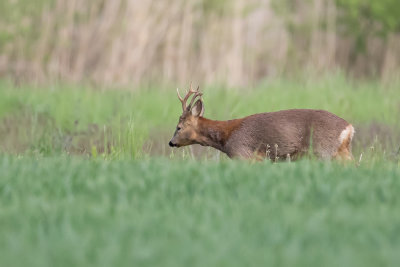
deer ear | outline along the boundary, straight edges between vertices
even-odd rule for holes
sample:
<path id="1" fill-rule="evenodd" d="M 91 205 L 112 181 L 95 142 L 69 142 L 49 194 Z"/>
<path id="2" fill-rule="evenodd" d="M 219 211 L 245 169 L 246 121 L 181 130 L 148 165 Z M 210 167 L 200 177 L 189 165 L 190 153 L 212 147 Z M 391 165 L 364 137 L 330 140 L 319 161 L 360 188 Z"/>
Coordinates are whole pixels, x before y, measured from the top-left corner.
<path id="1" fill-rule="evenodd" d="M 202 117 L 204 113 L 204 105 L 202 100 L 200 99 L 198 99 L 193 106 L 191 110 L 191 114 L 196 117 Z"/>

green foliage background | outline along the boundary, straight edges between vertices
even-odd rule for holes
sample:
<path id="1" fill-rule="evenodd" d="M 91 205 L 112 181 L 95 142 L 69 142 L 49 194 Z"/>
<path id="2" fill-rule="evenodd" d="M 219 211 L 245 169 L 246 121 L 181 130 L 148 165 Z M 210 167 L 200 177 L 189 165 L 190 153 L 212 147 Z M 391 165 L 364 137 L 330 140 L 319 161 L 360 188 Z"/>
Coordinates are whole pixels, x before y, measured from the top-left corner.
<path id="1" fill-rule="evenodd" d="M 34 41 L 40 29 L 38 29 L 37 24 L 41 17 L 41 15 L 45 8 L 50 8 L 54 4 L 55 0 L 38 0 L 26 1 L 20 0 L 10 1 L 6 0 L 4 1 L 0 1 L 0 50 L 5 49 L 6 44 L 14 44 L 18 42 L 18 39 L 26 39 Z"/>
<path id="2" fill-rule="evenodd" d="M 342 8 L 344 12 L 343 16 L 341 17 L 350 29 L 350 32 L 361 34 L 369 34 L 374 33 L 386 36 L 391 33 L 400 33 L 400 2 L 395 0 L 384 0 L 380 1 L 368 0 L 351 0 L 347 1 L 343 0 L 336 0 L 338 6 Z"/>

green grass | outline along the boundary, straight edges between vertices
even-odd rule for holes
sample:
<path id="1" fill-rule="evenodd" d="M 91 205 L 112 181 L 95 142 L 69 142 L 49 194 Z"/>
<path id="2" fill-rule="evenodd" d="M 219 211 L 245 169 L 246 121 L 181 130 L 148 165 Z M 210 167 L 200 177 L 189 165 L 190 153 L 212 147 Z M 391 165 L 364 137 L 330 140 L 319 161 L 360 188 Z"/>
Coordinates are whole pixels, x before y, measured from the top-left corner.
<path id="1" fill-rule="evenodd" d="M 325 109 L 345 118 L 356 126 L 355 144 L 357 161 L 363 154 L 358 166 L 308 160 L 291 163 L 281 163 L 216 160 L 215 154 L 200 161 L 190 160 L 186 149 L 173 150 L 167 147 L 167 142 L 173 132 L 181 110 L 173 87 L 98 88 L 74 85 L 16 86 L 6 80 L 0 81 L 0 266 L 260 266 L 398 266 L 400 262 L 400 180 L 398 120 L 400 105 L 400 92 L 397 84 L 383 85 L 372 82 L 350 82 L 338 74 L 311 81 L 269 80 L 252 88 L 229 88 L 217 85 L 204 87 L 205 117 L 221 120 L 242 117 L 250 114 L 290 108 L 310 108 Z M 386 144 L 380 134 L 390 136 L 394 142 Z"/>
<path id="2" fill-rule="evenodd" d="M 141 157 L 147 152 L 142 150 L 146 143 L 151 143 L 156 140 L 165 145 L 173 132 L 181 111 L 174 87 L 168 86 L 160 87 L 154 86 L 128 88 L 117 90 L 72 85 L 34 86 L 25 85 L 17 87 L 4 80 L 0 84 L 0 133 L 3 137 L 0 141 L 0 151 L 17 154 L 29 153 L 37 155 L 82 154 L 90 155 L 94 154 L 114 158 L 134 158 Z M 398 115 L 400 111 L 400 91 L 397 84 L 383 85 L 373 82 L 350 82 L 341 75 L 329 75 L 316 80 L 267 80 L 258 86 L 249 88 L 229 88 L 222 86 L 204 86 L 205 116 L 209 118 L 223 120 L 241 117 L 255 113 L 273 111 L 292 108 L 305 108 L 326 109 L 346 119 L 357 126 L 374 122 L 396 130 L 399 125 Z M 369 146 L 375 136 L 370 136 Z M 399 146 L 394 139 L 393 147 Z M 186 85 L 179 86 L 183 92 Z M 364 151 L 366 146 L 357 150 Z M 357 128 L 356 138 L 360 133 Z"/>
<path id="3" fill-rule="evenodd" d="M 358 167 L 337 165 L 332 163 L 307 161 L 277 164 L 230 161 L 215 162 L 209 161 L 202 162 L 159 159 L 124 161 L 85 160 L 77 157 L 63 157 L 35 159 L 1 156 L 0 161 L 0 266 L 221 266 L 400 266 L 400 167 L 393 163 L 378 163 Z"/>

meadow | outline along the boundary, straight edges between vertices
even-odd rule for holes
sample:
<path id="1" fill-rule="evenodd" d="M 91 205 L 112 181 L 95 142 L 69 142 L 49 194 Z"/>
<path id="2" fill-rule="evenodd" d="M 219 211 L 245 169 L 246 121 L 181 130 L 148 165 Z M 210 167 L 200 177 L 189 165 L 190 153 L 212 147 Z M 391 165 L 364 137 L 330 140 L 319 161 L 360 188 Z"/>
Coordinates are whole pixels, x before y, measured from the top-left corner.
<path id="1" fill-rule="evenodd" d="M 204 86 L 205 117 L 222 120 L 245 116 L 254 113 L 290 108 L 315 108 L 328 110 L 352 122 L 356 129 L 354 144 L 355 163 L 345 165 L 335 162 L 324 162 L 308 159 L 290 163 L 254 162 L 231 160 L 211 149 L 170 149 L 167 144 L 174 131 L 181 109 L 174 86 L 144 85 L 132 88 L 114 88 L 72 84 L 18 85 L 6 80 L 0 81 L 0 266 L 242 266 L 249 265 L 296 266 L 398 266 L 400 245 L 400 145 L 398 115 L 400 111 L 400 91 L 397 83 L 383 85 L 377 82 L 353 82 L 338 74 L 313 79 L 281 79 L 268 80 L 249 88 L 234 88 L 221 85 Z M 182 91 L 189 85 L 178 85 Z"/>
<path id="2" fill-rule="evenodd" d="M 130 88 L 97 87 L 93 85 L 68 85 L 64 84 L 42 85 L 14 85 L 10 82 L 2 80 L 0 87 L 0 151 L 15 154 L 26 154 L 44 156 L 67 154 L 114 159 L 134 159 L 149 156 L 170 156 L 177 153 L 184 156 L 191 152 L 187 149 L 172 150 L 166 145 L 174 132 L 181 111 L 181 106 L 176 95 L 176 86 L 165 86 L 146 85 Z M 377 82 L 353 82 L 339 74 L 323 76 L 317 79 L 277 79 L 267 80 L 253 87 L 234 88 L 221 85 L 207 85 L 200 88 L 204 92 L 205 110 L 205 117 L 218 120 L 224 120 L 242 117 L 256 113 L 295 108 L 311 108 L 328 110 L 344 118 L 355 126 L 357 133 L 354 140 L 354 151 L 357 156 L 373 147 L 386 157 L 396 157 L 398 153 L 400 133 L 399 129 L 400 97 L 399 83 L 381 84 Z M 188 84 L 177 85 L 182 92 L 188 88 Z M 203 149 L 201 155 L 213 153 L 204 153 Z"/>
<path id="3" fill-rule="evenodd" d="M 306 161 L 274 164 L 268 162 L 253 164 L 236 161 L 206 161 L 157 159 L 118 161 L 89 160 L 73 157 L 56 157 L 40 159 L 1 156 L 0 161 L 0 266 L 248 266 L 398 266 L 400 262 L 400 193 L 400 170 L 398 165 L 391 163 L 378 163 L 357 168 L 324 162 Z"/>

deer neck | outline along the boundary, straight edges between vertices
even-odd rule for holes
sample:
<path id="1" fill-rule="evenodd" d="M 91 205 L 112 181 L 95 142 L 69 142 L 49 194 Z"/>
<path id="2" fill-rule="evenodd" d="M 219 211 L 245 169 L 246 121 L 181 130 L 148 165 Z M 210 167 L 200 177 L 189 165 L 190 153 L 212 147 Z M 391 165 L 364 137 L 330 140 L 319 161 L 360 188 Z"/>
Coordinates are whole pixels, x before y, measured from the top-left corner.
<path id="1" fill-rule="evenodd" d="M 238 119 L 225 121 L 217 121 L 204 118 L 200 117 L 198 120 L 197 143 L 204 146 L 210 146 L 215 148 L 221 151 L 226 153 L 227 149 L 226 144 L 230 137 L 233 132 L 239 128 L 242 121 L 242 119 Z"/>

